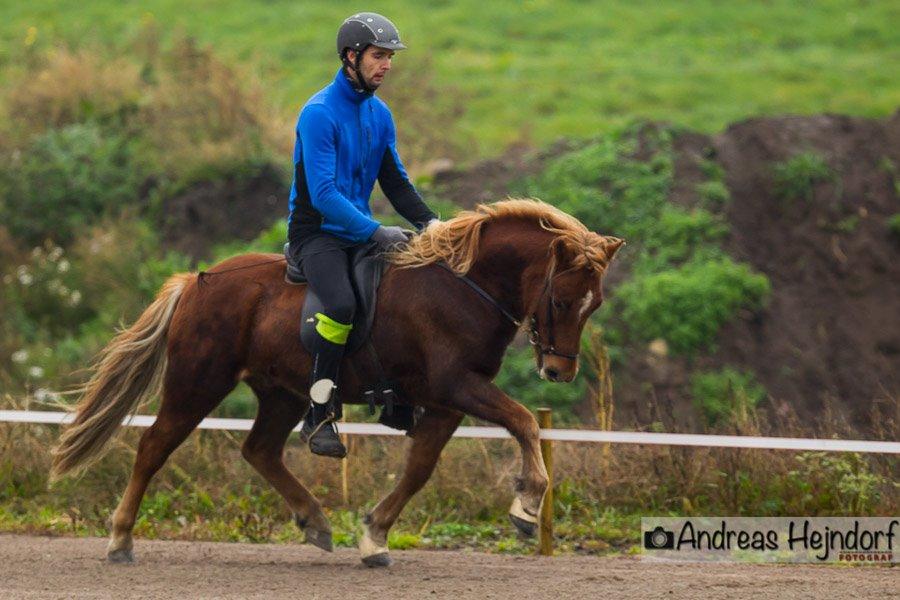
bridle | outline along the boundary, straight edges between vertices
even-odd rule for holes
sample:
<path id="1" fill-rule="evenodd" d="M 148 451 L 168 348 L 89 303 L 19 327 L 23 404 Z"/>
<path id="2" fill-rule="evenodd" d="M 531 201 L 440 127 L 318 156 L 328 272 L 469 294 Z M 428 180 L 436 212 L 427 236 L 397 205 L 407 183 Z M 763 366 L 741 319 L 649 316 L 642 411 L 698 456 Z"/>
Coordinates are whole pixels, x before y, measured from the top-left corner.
<path id="1" fill-rule="evenodd" d="M 528 331 L 529 343 L 539 351 L 542 363 L 544 355 L 551 355 L 573 360 L 578 359 L 578 354 L 570 354 L 562 352 L 556 349 L 554 341 L 554 330 L 553 307 L 555 300 L 553 293 L 552 282 L 557 275 L 552 267 L 548 271 L 541 295 L 538 299 L 535 309 L 529 317 L 529 327 Z M 518 329 L 522 327 L 522 321 L 514 317 L 510 311 L 505 308 L 485 290 L 465 275 L 459 275 L 445 262 L 437 263 L 469 286 L 485 300 L 494 307 L 510 322 Z M 543 344 L 538 326 L 537 312 L 542 300 L 548 295 L 546 317 L 545 323 L 548 333 L 548 344 Z"/>
<path id="2" fill-rule="evenodd" d="M 553 307 L 555 303 L 552 286 L 552 282 L 556 275 L 551 268 L 545 281 L 544 288 L 537 302 L 535 310 L 530 317 L 530 325 L 528 334 L 530 344 L 540 352 L 541 358 L 545 355 L 553 355 L 572 360 L 577 360 L 578 354 L 569 354 L 558 351 L 555 346 L 554 339 L 554 330 Z M 540 333 L 537 324 L 537 310 L 541 302 L 545 295 L 549 295 L 546 305 L 547 306 L 545 323 L 548 334 L 548 343 L 546 346 L 541 342 Z"/>

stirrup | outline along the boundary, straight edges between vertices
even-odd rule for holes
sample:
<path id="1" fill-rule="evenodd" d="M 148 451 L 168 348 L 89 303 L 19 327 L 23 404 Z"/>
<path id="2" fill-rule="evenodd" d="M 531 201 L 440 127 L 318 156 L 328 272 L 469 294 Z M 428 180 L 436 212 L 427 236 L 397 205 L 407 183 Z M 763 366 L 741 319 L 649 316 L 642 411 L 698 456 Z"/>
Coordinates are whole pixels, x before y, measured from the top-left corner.
<path id="1" fill-rule="evenodd" d="M 346 448 L 340 439 L 334 419 L 330 414 L 311 430 L 307 432 L 306 420 L 300 434 L 301 440 L 307 444 L 311 452 L 318 455 L 339 458 L 344 458 L 347 454 Z"/>

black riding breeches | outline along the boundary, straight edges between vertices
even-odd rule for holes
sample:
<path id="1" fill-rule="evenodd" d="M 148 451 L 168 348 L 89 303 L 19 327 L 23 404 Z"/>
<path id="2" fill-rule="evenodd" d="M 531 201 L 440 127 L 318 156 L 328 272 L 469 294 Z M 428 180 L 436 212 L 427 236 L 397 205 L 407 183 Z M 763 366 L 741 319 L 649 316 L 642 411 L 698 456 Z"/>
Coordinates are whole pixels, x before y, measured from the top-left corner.
<path id="1" fill-rule="evenodd" d="M 356 245 L 323 232 L 299 242 L 299 249 L 291 242 L 291 254 L 296 263 L 300 266 L 309 286 L 321 300 L 324 307 L 323 312 L 316 314 L 316 347 L 312 349 L 314 361 L 310 379 L 310 386 L 322 379 L 330 379 L 337 384 L 338 370 L 356 310 L 356 301 L 350 277 L 350 266 L 349 254 Z"/>
<path id="2" fill-rule="evenodd" d="M 350 278 L 349 252 L 355 247 L 348 242 L 326 234 L 320 234 L 303 243 L 299 250 L 298 263 L 310 287 L 321 300 L 325 308 L 324 312 L 330 318 L 340 323 L 351 324 L 356 310 L 356 301 Z"/>

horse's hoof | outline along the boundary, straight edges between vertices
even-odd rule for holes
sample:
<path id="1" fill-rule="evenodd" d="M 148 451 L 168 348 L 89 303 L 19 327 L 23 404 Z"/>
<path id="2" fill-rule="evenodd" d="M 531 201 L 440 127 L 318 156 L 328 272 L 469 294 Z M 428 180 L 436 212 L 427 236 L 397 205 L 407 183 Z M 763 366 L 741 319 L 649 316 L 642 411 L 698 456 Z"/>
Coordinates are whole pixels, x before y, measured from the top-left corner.
<path id="1" fill-rule="evenodd" d="M 525 509 L 520 498 L 516 496 L 513 501 L 512 505 L 509 512 L 509 518 L 513 525 L 526 537 L 533 537 L 537 531 L 537 515 L 533 514 Z"/>
<path id="2" fill-rule="evenodd" d="M 107 562 L 115 564 L 129 564 L 134 563 L 134 558 L 133 551 L 129 549 L 120 549 L 118 550 L 110 551 L 107 556 Z"/>
<path id="3" fill-rule="evenodd" d="M 305 542 L 313 545 L 327 552 L 333 552 L 332 531 L 330 525 L 325 517 L 320 512 L 309 519 L 303 519 L 295 513 L 293 518 L 296 526 L 305 532 Z M 316 523 L 311 525 L 310 521 Z"/>
<path id="4" fill-rule="evenodd" d="M 369 567 L 386 567 L 392 565 L 392 560 L 389 555 L 389 550 L 387 546 L 387 534 L 377 536 L 379 541 L 374 540 L 370 529 L 371 519 L 371 515 L 367 515 L 364 524 L 363 535 L 359 542 L 359 547 L 362 563 Z"/>
<path id="5" fill-rule="evenodd" d="M 319 530 L 309 527 L 305 529 L 306 538 L 305 542 L 313 545 L 327 552 L 333 552 L 332 531 Z"/>
<path id="6" fill-rule="evenodd" d="M 509 518 L 512 523 L 520 533 L 527 537 L 534 537 L 537 531 L 537 524 L 525 520 L 512 514 L 509 514 Z"/>
<path id="7" fill-rule="evenodd" d="M 390 555 L 386 552 L 364 557 L 360 558 L 365 566 L 372 568 L 381 567 L 389 567 L 393 562 Z"/>

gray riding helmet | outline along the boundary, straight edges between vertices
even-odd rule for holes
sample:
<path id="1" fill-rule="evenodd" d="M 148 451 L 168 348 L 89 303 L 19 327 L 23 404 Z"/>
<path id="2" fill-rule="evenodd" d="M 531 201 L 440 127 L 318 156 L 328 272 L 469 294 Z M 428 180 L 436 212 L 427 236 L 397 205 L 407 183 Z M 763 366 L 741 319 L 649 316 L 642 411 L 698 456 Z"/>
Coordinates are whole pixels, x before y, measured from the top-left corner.
<path id="1" fill-rule="evenodd" d="M 376 13 L 368 12 L 361 12 L 348 17 L 342 24 L 337 35 L 337 53 L 342 59 L 345 49 L 351 49 L 357 51 L 363 51 L 367 46 L 372 45 L 394 51 L 406 49 L 406 47 L 401 41 L 399 32 L 393 23 L 385 17 Z"/>

